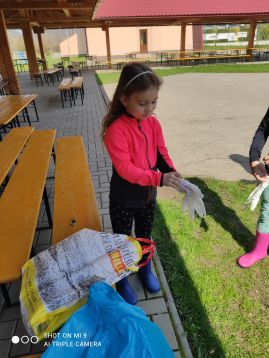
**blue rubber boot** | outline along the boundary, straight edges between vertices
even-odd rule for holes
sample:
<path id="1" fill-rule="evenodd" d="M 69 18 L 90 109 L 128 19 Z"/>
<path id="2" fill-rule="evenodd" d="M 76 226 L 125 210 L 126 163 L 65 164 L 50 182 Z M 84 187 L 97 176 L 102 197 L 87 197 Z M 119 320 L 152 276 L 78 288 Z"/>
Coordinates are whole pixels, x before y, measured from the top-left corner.
<path id="1" fill-rule="evenodd" d="M 160 289 L 160 284 L 158 280 L 151 270 L 151 261 L 149 261 L 148 264 L 140 268 L 138 272 L 138 275 L 141 281 L 148 291 L 152 293 L 158 292 Z"/>
<path id="2" fill-rule="evenodd" d="M 137 303 L 137 297 L 134 291 L 129 284 L 127 276 L 115 284 L 116 286 L 117 291 L 127 303 L 134 305 Z"/>

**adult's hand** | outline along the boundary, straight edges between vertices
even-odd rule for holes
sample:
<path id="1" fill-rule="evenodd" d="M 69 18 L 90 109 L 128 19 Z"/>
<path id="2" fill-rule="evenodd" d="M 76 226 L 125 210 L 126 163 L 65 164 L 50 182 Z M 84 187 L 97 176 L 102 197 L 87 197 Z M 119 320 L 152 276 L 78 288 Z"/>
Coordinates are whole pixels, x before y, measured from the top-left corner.
<path id="1" fill-rule="evenodd" d="M 165 186 L 169 186 L 175 188 L 177 190 L 181 189 L 180 188 L 179 181 L 180 183 L 181 174 L 177 172 L 168 172 L 170 173 L 165 173 L 163 176 L 163 185 Z"/>
<path id="2" fill-rule="evenodd" d="M 264 164 L 268 166 L 269 168 L 269 154 L 267 154 L 263 159 Z"/>
<path id="3" fill-rule="evenodd" d="M 268 175 L 266 170 L 264 164 L 258 161 L 254 161 L 251 163 L 251 167 L 252 173 L 254 176 L 258 181 L 262 182 L 266 181 L 266 179 L 267 175 Z M 269 155 L 268 157 L 268 164 L 269 162 Z"/>

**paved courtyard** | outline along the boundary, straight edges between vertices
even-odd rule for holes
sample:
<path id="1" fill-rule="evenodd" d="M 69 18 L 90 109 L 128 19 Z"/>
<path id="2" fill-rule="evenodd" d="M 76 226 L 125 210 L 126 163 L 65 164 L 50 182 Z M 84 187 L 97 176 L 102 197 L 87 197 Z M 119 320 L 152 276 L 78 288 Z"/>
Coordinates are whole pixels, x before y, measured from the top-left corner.
<path id="1" fill-rule="evenodd" d="M 85 102 L 83 106 L 79 104 L 71 108 L 62 108 L 59 94 L 57 90 L 57 84 L 53 86 L 36 87 L 35 82 L 30 80 L 28 74 L 20 75 L 22 93 L 38 93 L 38 98 L 36 102 L 41 122 L 33 123 L 36 129 L 55 128 L 58 136 L 79 135 L 83 137 L 84 143 L 86 149 L 100 214 L 102 219 L 104 231 L 112 231 L 108 209 L 109 201 L 109 182 L 112 168 L 110 160 L 101 141 L 100 134 L 100 122 L 106 110 L 106 105 L 104 97 L 97 84 L 93 72 L 84 72 L 85 94 Z M 188 357 L 192 357 L 168 286 L 159 261 L 156 256 L 156 269 L 162 283 L 162 292 L 152 295 L 145 291 L 136 276 L 131 277 L 132 284 L 136 289 L 139 299 L 138 306 L 142 307 L 151 320 L 160 326 L 176 356 L 181 357 L 180 350 Z M 11 339 L 13 335 L 21 336 L 27 335 L 21 319 L 19 304 L 7 309 L 0 292 L 0 357 L 18 357 L 43 351 L 43 344 L 12 344 Z M 35 248 L 37 253 L 48 248 L 50 244 L 51 230 L 43 230 L 36 233 Z M 18 301 L 20 289 L 20 282 L 14 282 L 9 287 L 9 292 L 13 303 Z M 49 192 L 49 200 L 52 208 L 53 200 L 53 179 L 48 179 L 46 185 Z M 47 220 L 43 206 L 40 212 L 39 221 L 43 223 Z M 52 162 L 49 175 L 53 176 L 53 166 Z"/>
<path id="2" fill-rule="evenodd" d="M 177 169 L 185 176 L 211 177 L 228 180 L 254 180 L 248 171 L 248 153 L 250 144 L 255 131 L 269 105 L 268 93 L 269 73 L 187 73 L 179 75 L 168 76 L 163 78 L 163 84 L 160 91 L 156 113 L 161 123 L 168 149 Z M 104 85 L 110 99 L 115 88 L 115 84 Z M 264 153 L 268 152 L 268 147 L 264 147 Z"/>

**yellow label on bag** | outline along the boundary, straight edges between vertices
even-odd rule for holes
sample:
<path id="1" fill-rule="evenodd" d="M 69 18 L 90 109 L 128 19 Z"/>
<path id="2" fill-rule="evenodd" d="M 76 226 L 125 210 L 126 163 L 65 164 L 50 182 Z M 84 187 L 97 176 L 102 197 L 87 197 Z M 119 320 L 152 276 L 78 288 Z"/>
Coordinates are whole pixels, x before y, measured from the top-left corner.
<path id="1" fill-rule="evenodd" d="M 24 322 L 25 326 L 27 326 L 29 332 L 32 331 L 32 335 L 36 335 L 40 341 L 44 338 L 44 334 L 50 332 L 54 332 L 58 328 L 81 306 L 86 303 L 86 298 L 84 298 L 73 305 L 74 306 L 68 307 L 64 306 L 53 311 L 48 311 L 42 301 L 40 297 L 38 289 L 36 285 L 35 276 L 35 266 L 33 260 L 29 260 L 24 266 L 23 269 L 22 288 L 20 294 L 20 298 L 21 308 L 25 313 L 28 319 L 28 322 Z"/>

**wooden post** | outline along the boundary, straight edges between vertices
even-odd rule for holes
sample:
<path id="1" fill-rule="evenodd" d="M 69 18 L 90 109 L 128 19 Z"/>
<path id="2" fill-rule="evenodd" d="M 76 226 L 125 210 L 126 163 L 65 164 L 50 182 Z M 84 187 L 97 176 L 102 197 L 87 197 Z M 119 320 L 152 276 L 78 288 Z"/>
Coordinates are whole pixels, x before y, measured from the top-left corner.
<path id="1" fill-rule="evenodd" d="M 185 51 L 186 35 L 186 25 L 185 23 L 181 23 L 181 29 L 180 46 L 180 58 L 183 59 L 185 58 Z"/>
<path id="2" fill-rule="evenodd" d="M 33 39 L 32 30 L 30 23 L 25 23 L 22 29 L 27 56 L 29 68 L 30 76 L 32 79 L 32 74 L 39 71 L 36 54 L 35 51 Z"/>
<path id="3" fill-rule="evenodd" d="M 47 70 L 47 66 L 45 54 L 42 41 L 41 32 L 37 32 L 37 35 L 39 44 L 40 54 L 43 61 L 43 69 L 44 71 Z"/>
<path id="4" fill-rule="evenodd" d="M 111 56 L 110 42 L 109 31 L 109 27 L 107 26 L 105 26 L 101 28 L 103 29 L 101 30 L 105 31 L 106 39 L 107 56 L 108 69 L 112 69 Z"/>
<path id="5" fill-rule="evenodd" d="M 6 30 L 6 26 L 3 12 L 4 11 L 0 10 L 0 42 L 1 46 L 0 51 L 0 66 L 2 74 L 3 79 L 9 81 L 9 86 L 11 94 L 19 94 L 20 90 L 18 80 L 15 72 L 11 54 Z"/>
<path id="6" fill-rule="evenodd" d="M 250 56 L 248 59 L 248 61 L 252 61 L 252 56 L 254 44 L 254 40 L 255 36 L 256 26 L 257 22 L 255 20 L 250 23 L 250 27 L 248 37 L 248 42 L 247 55 L 251 55 Z"/>

